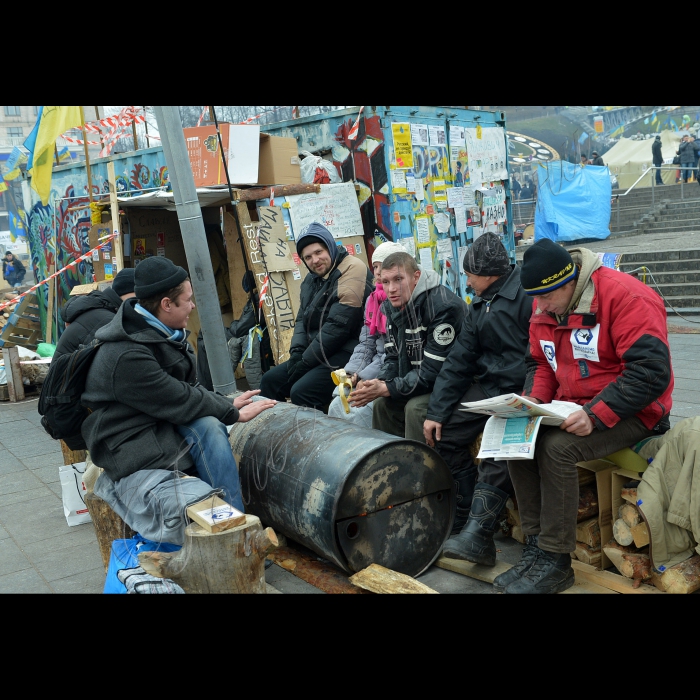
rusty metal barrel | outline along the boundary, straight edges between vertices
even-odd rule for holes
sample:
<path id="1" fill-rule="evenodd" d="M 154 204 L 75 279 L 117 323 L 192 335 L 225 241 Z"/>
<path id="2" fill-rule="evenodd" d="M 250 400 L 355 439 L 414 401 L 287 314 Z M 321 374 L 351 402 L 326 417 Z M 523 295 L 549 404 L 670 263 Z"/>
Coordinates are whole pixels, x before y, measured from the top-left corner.
<path id="1" fill-rule="evenodd" d="M 316 410 L 281 403 L 248 422 L 234 425 L 230 434 L 231 446 L 238 463 L 246 511 L 260 518 L 262 522 L 305 546 L 351 574 L 375 563 L 412 576 L 422 573 L 437 557 L 451 529 L 455 511 L 453 480 L 449 468 L 437 452 L 421 443 L 356 426 L 340 419 L 331 418 Z"/>

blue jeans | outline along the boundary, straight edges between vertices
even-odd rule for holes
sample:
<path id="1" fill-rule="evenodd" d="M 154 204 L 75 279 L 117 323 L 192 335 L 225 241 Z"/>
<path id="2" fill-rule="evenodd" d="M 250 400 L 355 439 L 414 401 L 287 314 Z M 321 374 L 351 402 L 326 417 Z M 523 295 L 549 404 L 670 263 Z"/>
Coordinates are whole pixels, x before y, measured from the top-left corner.
<path id="1" fill-rule="evenodd" d="M 683 180 L 687 183 L 693 172 L 694 162 L 687 163 L 681 163 L 682 172 L 682 176 Z"/>
<path id="2" fill-rule="evenodd" d="M 225 425 L 213 417 L 204 417 L 176 427 L 179 433 L 190 446 L 190 453 L 194 460 L 198 473 L 199 478 L 213 487 L 224 489 L 223 499 L 241 512 L 245 512 L 241 494 L 239 475 L 237 465 L 230 446 L 228 432 Z"/>

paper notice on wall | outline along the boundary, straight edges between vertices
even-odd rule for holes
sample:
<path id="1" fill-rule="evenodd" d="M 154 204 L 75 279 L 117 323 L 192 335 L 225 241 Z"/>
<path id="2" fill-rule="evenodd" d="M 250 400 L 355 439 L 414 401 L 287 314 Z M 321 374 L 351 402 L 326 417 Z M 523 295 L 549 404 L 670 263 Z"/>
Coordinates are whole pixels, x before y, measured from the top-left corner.
<path id="1" fill-rule="evenodd" d="M 414 173 L 411 171 L 406 171 L 406 189 L 408 193 L 414 193 L 416 186 L 416 179 Z"/>
<path id="2" fill-rule="evenodd" d="M 470 232 L 472 235 L 472 241 L 476 241 L 484 232 L 483 228 L 480 226 L 472 226 L 474 227 L 470 227 Z"/>
<path id="3" fill-rule="evenodd" d="M 415 197 L 417 201 L 423 201 L 425 197 L 424 190 L 424 186 L 422 178 L 418 177 L 415 180 Z"/>
<path id="4" fill-rule="evenodd" d="M 457 233 L 462 233 L 466 232 L 467 225 L 466 208 L 463 206 L 459 206 L 454 208 L 455 218 L 455 228 Z"/>
<path id="5" fill-rule="evenodd" d="M 392 123 L 392 130 L 394 146 L 394 157 L 397 168 L 413 168 L 412 142 L 410 125 L 407 123 Z"/>
<path id="6" fill-rule="evenodd" d="M 429 133 L 429 141 L 431 146 L 446 146 L 447 142 L 446 137 L 446 131 L 444 125 L 429 125 L 428 129 Z"/>
<path id="7" fill-rule="evenodd" d="M 469 186 L 463 188 L 463 204 L 468 207 L 475 205 L 475 192 L 474 187 Z"/>
<path id="8" fill-rule="evenodd" d="M 450 216 L 446 213 L 436 213 L 433 218 L 433 222 L 436 228 L 439 233 L 448 233 L 450 225 Z"/>
<path id="9" fill-rule="evenodd" d="M 458 264 L 459 270 L 463 270 L 463 261 L 467 251 L 468 247 L 469 246 L 459 246 L 458 249 Z"/>
<path id="10" fill-rule="evenodd" d="M 470 174 L 470 180 L 472 185 L 493 181 L 508 179 L 505 133 L 503 127 L 486 127 L 481 130 L 481 138 L 478 138 L 477 129 L 465 128 L 465 136 L 469 162 Z"/>
<path id="11" fill-rule="evenodd" d="M 481 207 L 481 225 L 485 230 L 498 231 L 497 225 L 505 222 L 507 217 L 506 212 L 505 189 L 502 185 L 498 185 L 492 188 L 482 188 L 476 191 L 477 204 Z"/>
<path id="12" fill-rule="evenodd" d="M 459 146 L 465 144 L 465 140 L 464 127 L 451 124 L 450 127 L 449 137 L 451 146 Z"/>
<path id="13" fill-rule="evenodd" d="M 404 246 L 406 250 L 411 256 L 415 257 L 416 253 L 416 248 L 415 239 L 411 236 L 412 237 L 407 237 L 399 239 L 399 243 Z"/>
<path id="14" fill-rule="evenodd" d="M 445 180 L 439 180 L 435 179 L 437 180 L 433 180 L 433 200 L 437 203 L 441 201 L 447 202 L 446 185 Z"/>
<path id="15" fill-rule="evenodd" d="M 473 225 L 480 224 L 481 220 L 481 212 L 478 205 L 475 204 L 466 208 L 467 222 L 469 225 Z"/>
<path id="16" fill-rule="evenodd" d="M 429 221 L 427 216 L 415 216 L 416 232 L 418 243 L 428 243 L 430 240 L 430 230 Z"/>
<path id="17" fill-rule="evenodd" d="M 406 193 L 407 189 L 406 172 L 402 170 L 392 170 L 391 173 L 392 185 L 392 189 L 393 193 Z"/>
<path id="18" fill-rule="evenodd" d="M 445 260 L 448 258 L 453 259 L 453 254 L 452 243 L 450 239 L 444 239 L 437 242 L 437 252 L 439 260 Z"/>
<path id="19" fill-rule="evenodd" d="M 353 182 L 320 185 L 320 192 L 295 195 L 288 195 L 286 199 L 290 206 L 289 211 L 294 235 L 296 240 L 304 227 L 313 222 L 319 222 L 328 229 L 335 238 L 346 236 L 362 235 L 364 230 L 355 186 Z"/>
<path id="20" fill-rule="evenodd" d="M 114 275 L 113 274 L 113 268 L 112 264 L 109 264 L 105 263 L 104 266 L 104 270 L 105 280 L 109 280 L 113 279 Z"/>
<path id="21" fill-rule="evenodd" d="M 414 146 L 429 146 L 428 137 L 428 127 L 424 124 L 413 123 L 411 126 L 411 139 Z"/>
<path id="22" fill-rule="evenodd" d="M 451 208 L 455 208 L 463 206 L 463 195 L 464 187 L 448 187 L 446 190 L 447 195 L 448 207 Z"/>
<path id="23" fill-rule="evenodd" d="M 421 248 L 419 251 L 419 262 L 421 266 L 424 270 L 433 269 L 433 261 L 432 248 L 428 247 L 429 248 Z"/>

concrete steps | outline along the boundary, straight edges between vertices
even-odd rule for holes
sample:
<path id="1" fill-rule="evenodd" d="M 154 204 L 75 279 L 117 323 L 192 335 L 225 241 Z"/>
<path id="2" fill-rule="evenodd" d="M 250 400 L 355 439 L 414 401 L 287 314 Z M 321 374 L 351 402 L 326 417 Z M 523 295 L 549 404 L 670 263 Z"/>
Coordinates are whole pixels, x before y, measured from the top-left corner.
<path id="1" fill-rule="evenodd" d="M 621 271 L 630 272 L 661 295 L 668 313 L 673 313 L 672 307 L 680 313 L 700 314 L 700 250 L 675 250 L 624 254 L 620 266 Z M 646 267 L 650 273 L 636 270 L 641 267 Z M 694 230 L 699 230 L 697 224 Z"/>

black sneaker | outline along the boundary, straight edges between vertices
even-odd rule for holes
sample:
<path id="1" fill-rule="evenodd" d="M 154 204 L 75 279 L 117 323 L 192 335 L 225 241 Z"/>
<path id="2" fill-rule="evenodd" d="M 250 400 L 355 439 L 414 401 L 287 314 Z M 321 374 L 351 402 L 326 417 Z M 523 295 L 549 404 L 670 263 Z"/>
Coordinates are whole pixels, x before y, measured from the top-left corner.
<path id="1" fill-rule="evenodd" d="M 537 545 L 538 539 L 537 535 L 526 537 L 526 543 L 522 553 L 521 558 L 516 565 L 494 579 L 493 584 L 494 589 L 499 593 L 503 593 L 508 585 L 517 580 L 527 572 L 535 562 L 540 551 Z"/>
<path id="2" fill-rule="evenodd" d="M 537 559 L 527 572 L 506 587 L 504 593 L 509 594 L 550 594 L 559 593 L 573 586 L 575 579 L 574 571 L 571 565 L 571 558 L 569 553 L 562 554 L 549 552 L 539 549 Z"/>

